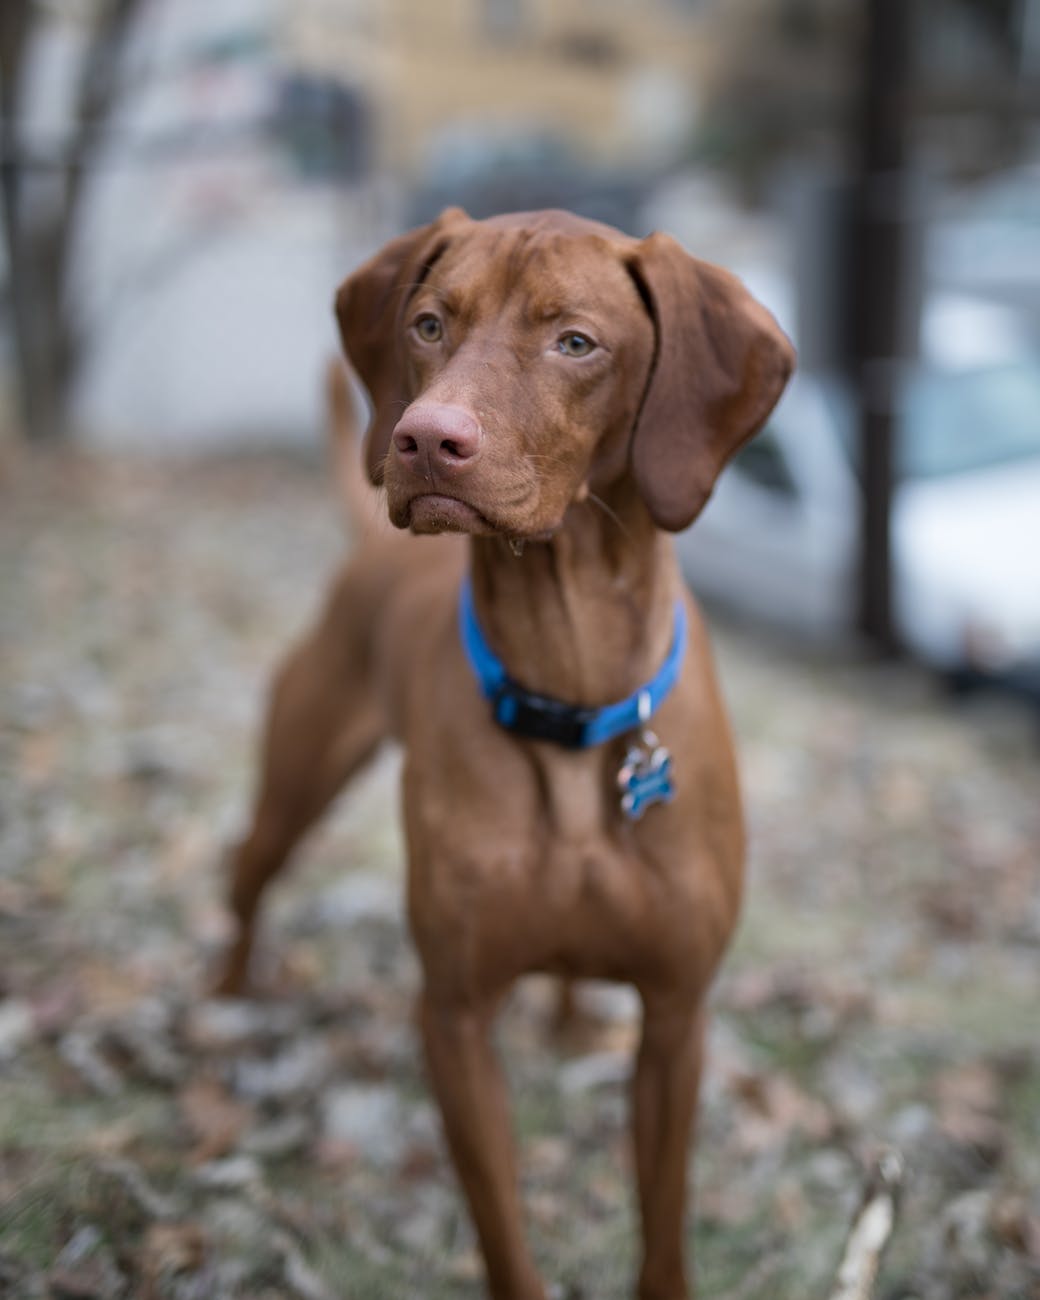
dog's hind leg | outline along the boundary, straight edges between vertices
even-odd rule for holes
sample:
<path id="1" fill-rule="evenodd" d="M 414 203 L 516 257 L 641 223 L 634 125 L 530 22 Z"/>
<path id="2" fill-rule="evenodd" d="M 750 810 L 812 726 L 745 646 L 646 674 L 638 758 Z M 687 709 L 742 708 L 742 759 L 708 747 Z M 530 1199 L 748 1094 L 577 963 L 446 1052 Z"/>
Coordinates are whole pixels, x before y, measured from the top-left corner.
<path id="1" fill-rule="evenodd" d="M 349 778 L 375 751 L 386 732 L 384 717 L 370 690 L 355 642 L 344 626 L 349 598 L 348 583 L 341 583 L 322 620 L 289 657 L 275 679 L 263 741 L 258 799 L 249 831 L 231 853 L 229 903 L 236 929 L 214 990 L 219 995 L 234 996 L 246 991 L 260 901 L 266 886 L 286 864 L 299 841 L 323 813 Z"/>

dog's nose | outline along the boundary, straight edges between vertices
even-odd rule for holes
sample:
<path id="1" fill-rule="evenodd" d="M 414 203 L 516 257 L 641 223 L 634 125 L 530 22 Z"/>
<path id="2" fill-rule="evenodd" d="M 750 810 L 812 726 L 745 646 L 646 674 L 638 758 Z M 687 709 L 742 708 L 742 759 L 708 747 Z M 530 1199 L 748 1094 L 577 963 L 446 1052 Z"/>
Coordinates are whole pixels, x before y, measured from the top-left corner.
<path id="1" fill-rule="evenodd" d="M 409 467 L 419 472 L 454 471 L 476 456 L 480 448 L 482 432 L 477 420 L 463 408 L 445 404 L 420 404 L 410 407 L 394 429 L 393 442 L 396 454 Z"/>

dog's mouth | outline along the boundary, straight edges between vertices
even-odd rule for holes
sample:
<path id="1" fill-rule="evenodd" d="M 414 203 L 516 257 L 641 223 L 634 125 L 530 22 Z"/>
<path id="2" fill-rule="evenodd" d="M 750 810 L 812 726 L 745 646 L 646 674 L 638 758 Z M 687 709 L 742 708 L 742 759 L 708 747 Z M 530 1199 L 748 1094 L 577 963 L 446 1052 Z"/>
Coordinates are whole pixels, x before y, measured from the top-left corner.
<path id="1" fill-rule="evenodd" d="M 417 534 L 459 533 L 474 536 L 493 536 L 506 539 L 513 546 L 550 540 L 557 529 L 518 529 L 485 514 L 469 503 L 456 497 L 441 493 L 421 493 L 398 502 L 390 501 L 390 518 L 394 525 Z"/>
<path id="2" fill-rule="evenodd" d="M 399 493 L 391 486 L 387 498 L 391 523 L 397 528 L 407 528 L 413 533 L 464 533 L 471 537 L 500 537 L 511 543 L 548 542 L 559 528 L 559 523 L 539 526 L 541 522 L 529 516 L 511 517 L 505 512 L 485 512 L 470 502 L 441 491 L 418 491 L 414 494 Z"/>
<path id="3" fill-rule="evenodd" d="M 422 493 L 407 500 L 391 511 L 392 522 L 399 527 L 408 528 L 414 533 L 425 534 L 451 532 L 482 536 L 499 534 L 502 530 L 473 506 L 455 497 L 438 493 Z"/>

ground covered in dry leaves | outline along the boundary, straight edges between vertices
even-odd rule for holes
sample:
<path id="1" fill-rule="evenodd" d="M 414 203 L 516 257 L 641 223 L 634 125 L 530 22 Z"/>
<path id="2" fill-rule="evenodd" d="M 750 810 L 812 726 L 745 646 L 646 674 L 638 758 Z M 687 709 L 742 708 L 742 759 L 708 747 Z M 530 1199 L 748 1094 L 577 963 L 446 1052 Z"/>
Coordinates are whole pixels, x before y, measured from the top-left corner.
<path id="1" fill-rule="evenodd" d="M 313 840 L 270 914 L 269 947 L 282 993 L 256 1005 L 206 1001 L 206 975 L 224 933 L 219 856 L 245 814 L 264 679 L 283 646 L 314 608 L 342 546 L 336 513 L 317 467 L 258 458 L 171 467 L 51 456 L 21 464 L 0 487 L 0 613 L 3 628 L 0 793 L 0 1293 L 16 1297 L 300 1297 L 479 1297 L 474 1241 L 444 1157 L 410 1018 L 417 975 L 399 910 L 402 855 L 394 820 L 395 759 L 389 754 Z M 955 709 L 915 673 L 800 658 L 750 632 L 721 628 L 716 641 L 743 752 L 752 836 L 752 888 L 741 936 L 718 988 L 695 1181 L 698 1211 L 692 1231 L 702 1296 L 716 1300 L 798 1300 L 827 1294 L 870 1155 L 887 1143 L 904 1155 L 908 1182 L 878 1295 L 926 1300 L 1040 1296 L 1040 946 L 1038 757 L 1032 730 L 998 709 Z M 625 1117 L 627 1067 L 636 1032 L 631 1001 L 616 989 L 591 989 L 582 1031 L 554 1044 L 547 1029 L 552 990 L 534 980 L 519 990 L 500 1025 L 523 1150 L 523 1179 L 535 1249 L 556 1296 L 604 1300 L 630 1295 L 635 1234 Z"/>

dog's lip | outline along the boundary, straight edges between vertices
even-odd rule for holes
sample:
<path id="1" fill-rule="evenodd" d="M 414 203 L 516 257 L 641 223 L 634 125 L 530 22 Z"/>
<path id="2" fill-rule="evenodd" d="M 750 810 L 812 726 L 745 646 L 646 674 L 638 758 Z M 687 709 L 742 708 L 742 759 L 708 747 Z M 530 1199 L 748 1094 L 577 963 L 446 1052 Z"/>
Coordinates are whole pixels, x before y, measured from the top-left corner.
<path id="1" fill-rule="evenodd" d="M 479 536 L 494 536 L 513 541 L 528 543 L 547 542 L 555 535 L 560 525 L 536 529 L 511 527 L 506 520 L 494 518 L 470 502 L 446 492 L 431 491 L 417 493 L 408 497 L 395 508 L 391 499 L 391 519 L 398 526 L 422 533 L 437 532 L 456 532 Z"/>
<path id="2" fill-rule="evenodd" d="M 441 531 L 453 531 L 474 534 L 494 534 L 503 531 L 473 505 L 457 497 L 445 493 L 430 492 L 417 494 L 407 501 L 405 525 L 418 532 Z"/>

